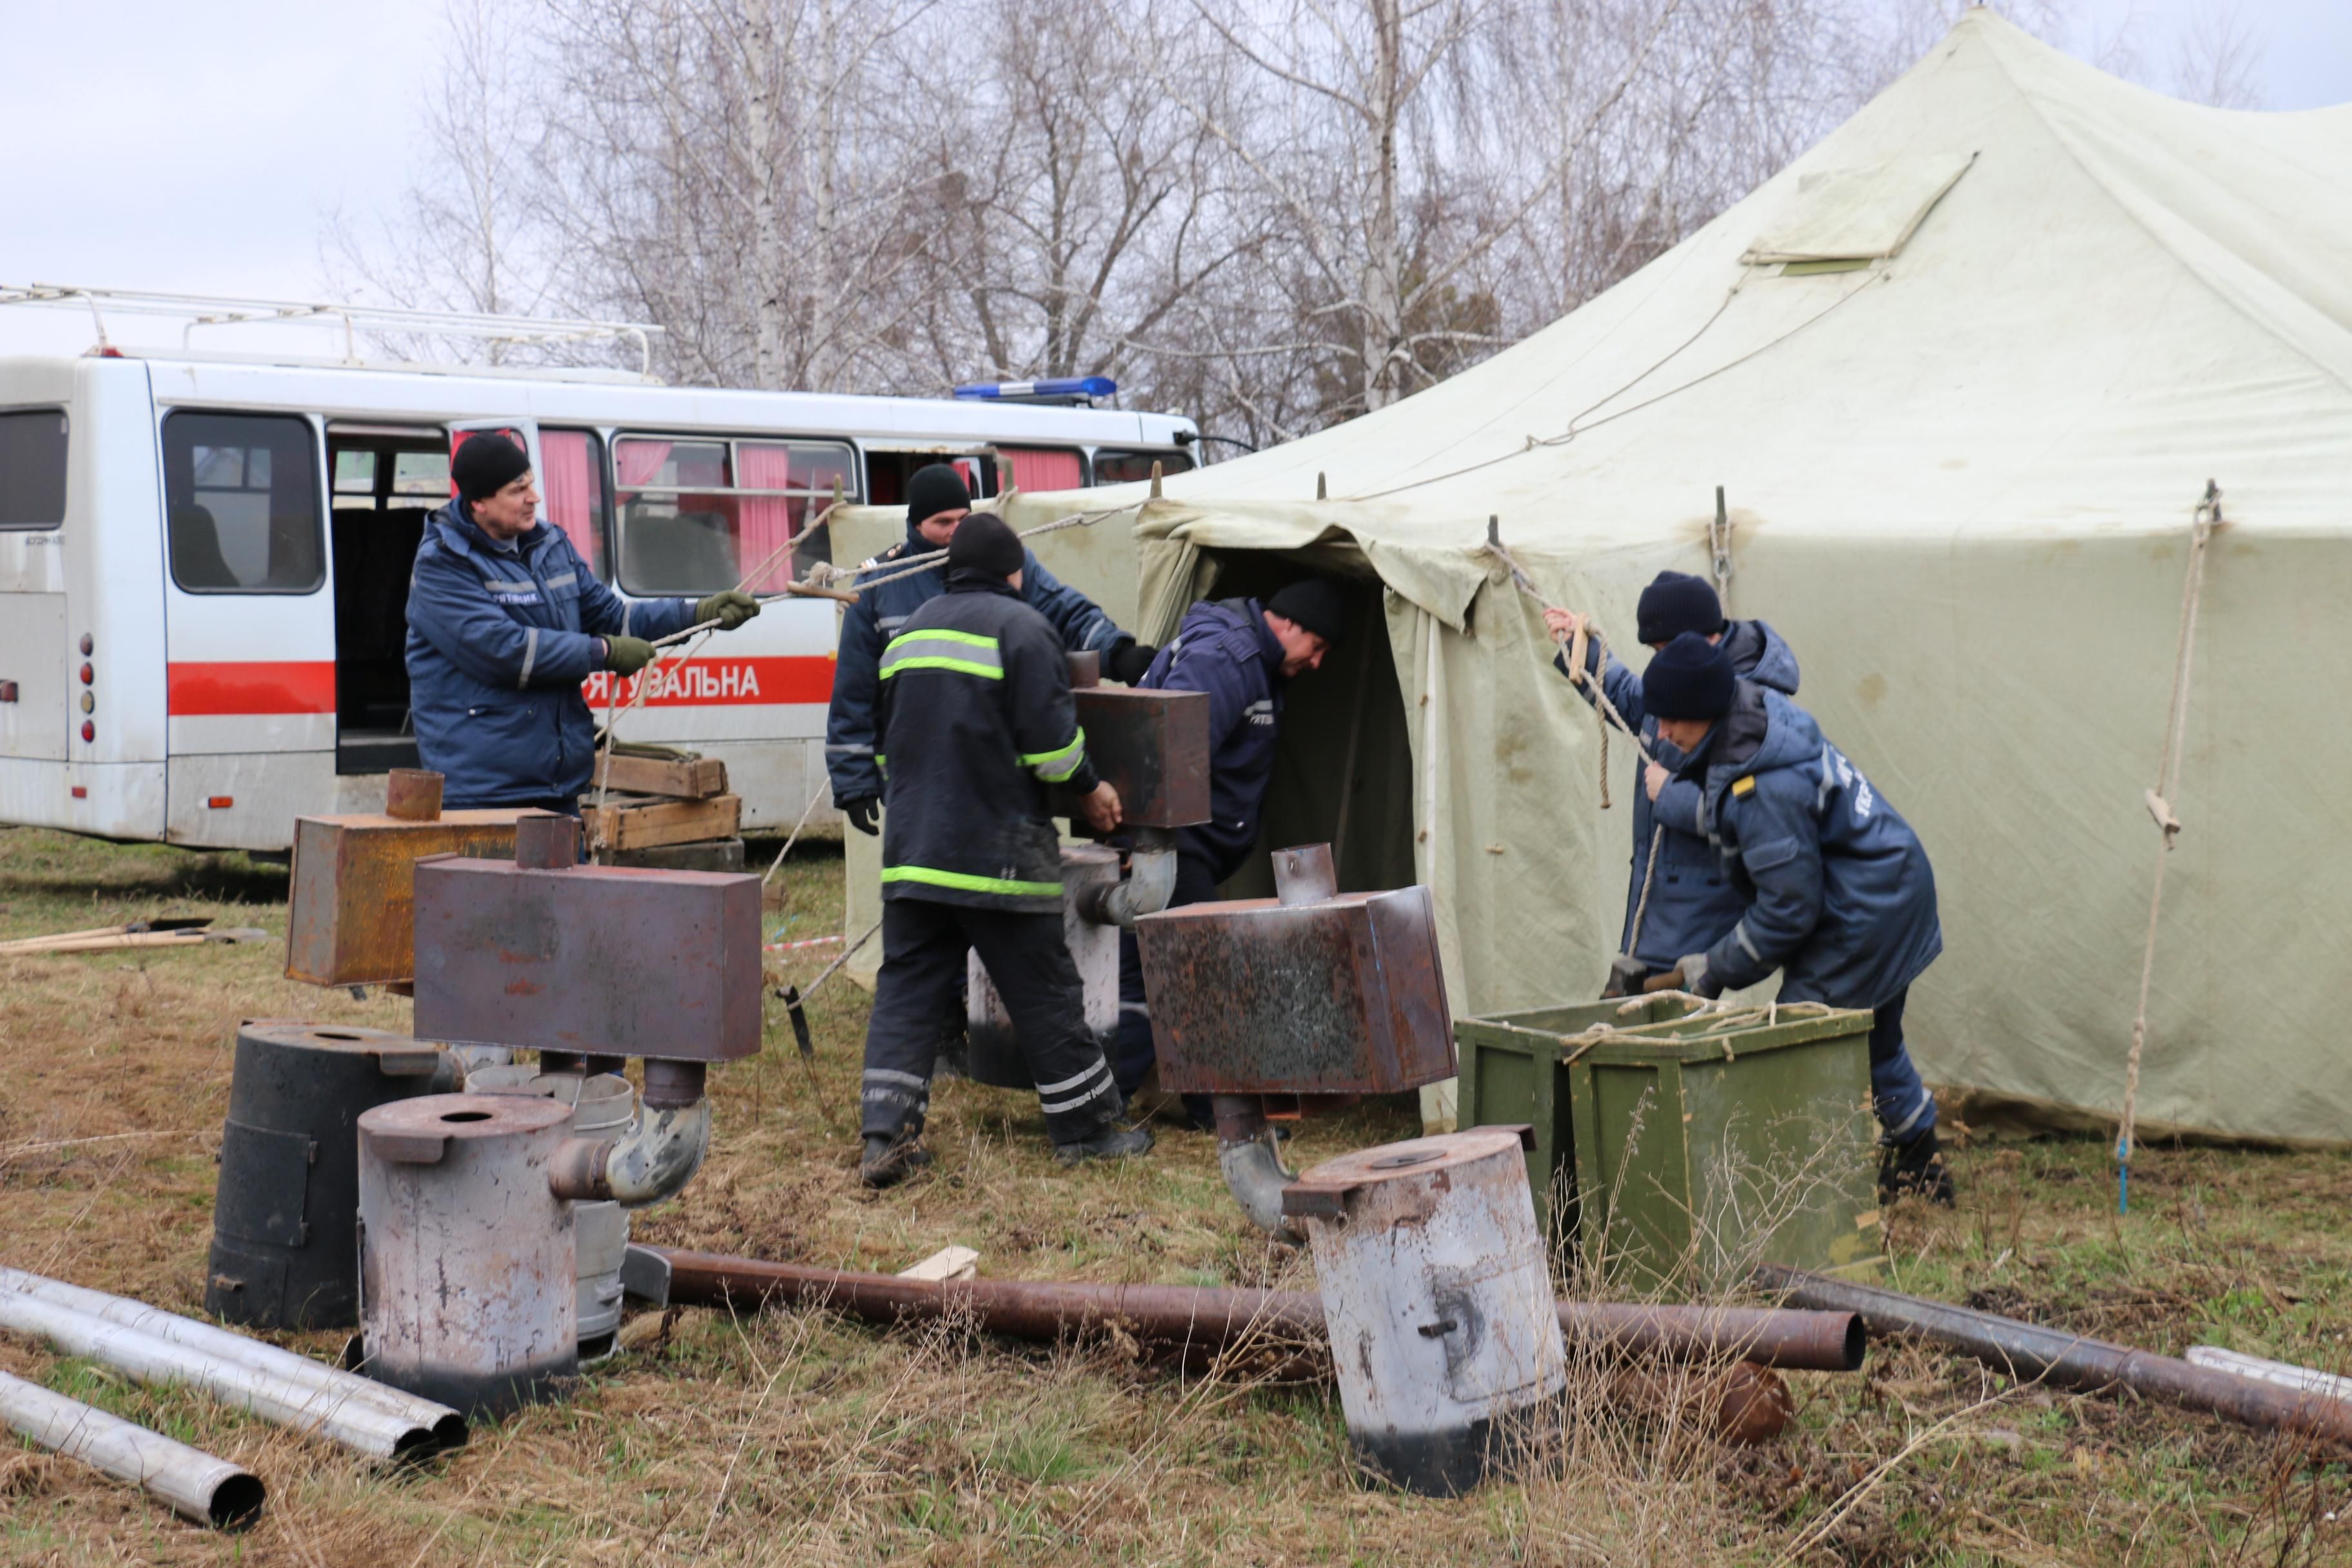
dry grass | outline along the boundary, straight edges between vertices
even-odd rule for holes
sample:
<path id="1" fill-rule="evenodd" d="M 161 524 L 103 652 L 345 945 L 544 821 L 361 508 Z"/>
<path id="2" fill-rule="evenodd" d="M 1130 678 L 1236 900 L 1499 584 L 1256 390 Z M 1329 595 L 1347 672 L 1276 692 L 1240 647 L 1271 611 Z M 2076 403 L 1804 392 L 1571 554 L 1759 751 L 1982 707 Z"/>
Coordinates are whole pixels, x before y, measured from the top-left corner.
<path id="1" fill-rule="evenodd" d="M 1371 1489 L 1352 1475 L 1336 1399 L 1327 1388 L 1173 1377 L 1107 1343 L 1013 1348 L 946 1326 L 886 1334 L 814 1312 L 740 1321 L 695 1310 L 585 1379 L 575 1399 L 478 1430 L 470 1447 L 423 1472 L 392 1476 L 179 1391 L 142 1391 L 24 1341 L 0 1338 L 0 1363 L 250 1465 L 273 1489 L 266 1522 L 245 1538 L 214 1537 L 64 1460 L 0 1444 L 0 1562 L 116 1563 L 1418 1563 L 2281 1564 L 2347 1561 L 2346 1474 L 2277 1440 L 2155 1406 L 2005 1388 L 1974 1364 L 1912 1349 L 1876 1350 L 1864 1377 L 1791 1376 L 1800 1418 L 1775 1446 L 1727 1453 L 1679 1408 L 1631 1420 L 1582 1368 L 1558 1423 L 1516 1478 L 1448 1502 Z M 894 1269 L 953 1241 L 979 1247 L 989 1275 L 1191 1283 L 1300 1283 L 1298 1264 L 1268 1252 L 1223 1194 L 1208 1139 L 1169 1131 L 1148 1162 L 1063 1172 L 1046 1160 L 1034 1103 L 958 1082 L 940 1092 L 931 1174 L 877 1200 L 854 1184 L 851 1118 L 865 999 L 837 984 L 814 1005 L 819 1059 L 804 1067 L 775 1016 L 765 1057 L 719 1075 L 719 1150 L 683 1199 L 640 1220 L 641 1237 L 793 1260 Z M 403 1027 L 407 1005 L 287 984 L 268 947 L 0 961 L 0 1259 L 188 1310 L 198 1308 L 231 1031 L 238 1016 L 298 1016 Z M 2330 1155 L 2147 1150 L 2135 1173 L 2136 1213 L 2118 1223 L 2097 1146 L 2052 1142 L 1965 1152 L 1958 1214 L 1900 1210 L 1888 1226 L 1898 1285 L 2172 1352 L 2210 1341 L 2328 1366 L 2346 1359 L 2340 1310 L 2352 1270 L 2352 1161 Z M 213 912 L 282 932 L 284 875 L 235 858 L 108 847 L 25 830 L 0 832 L 0 937 L 168 912 Z M 817 846 L 788 863 L 792 936 L 837 929 L 839 859 Z M 1409 1109 L 1383 1104 L 1304 1126 L 1296 1160 L 1413 1133 Z"/>

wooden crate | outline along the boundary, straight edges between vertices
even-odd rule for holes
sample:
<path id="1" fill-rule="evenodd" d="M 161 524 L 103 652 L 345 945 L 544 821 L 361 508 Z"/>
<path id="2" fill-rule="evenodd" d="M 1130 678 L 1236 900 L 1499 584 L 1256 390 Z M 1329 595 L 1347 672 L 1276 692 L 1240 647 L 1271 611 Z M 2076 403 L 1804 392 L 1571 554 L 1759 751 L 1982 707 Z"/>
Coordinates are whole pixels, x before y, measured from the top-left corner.
<path id="1" fill-rule="evenodd" d="M 728 794 L 699 800 L 675 800 L 652 797 L 614 797 L 601 810 L 593 805 L 593 795 L 583 808 L 584 844 L 619 851 L 732 837 L 740 833 L 741 808 L 740 796 Z"/>
<path id="2" fill-rule="evenodd" d="M 612 757 L 607 776 L 604 758 L 598 756 L 591 784 L 617 794 L 700 800 L 725 795 L 729 789 L 725 762 L 708 758 L 662 758 L 635 755 L 623 752 Z"/>

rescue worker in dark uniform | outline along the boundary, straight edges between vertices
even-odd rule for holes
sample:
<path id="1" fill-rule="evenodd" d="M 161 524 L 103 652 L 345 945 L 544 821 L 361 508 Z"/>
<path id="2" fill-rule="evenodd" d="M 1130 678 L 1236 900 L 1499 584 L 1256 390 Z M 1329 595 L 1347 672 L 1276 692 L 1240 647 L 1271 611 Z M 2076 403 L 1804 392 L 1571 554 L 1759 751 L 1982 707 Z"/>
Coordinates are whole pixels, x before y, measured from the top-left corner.
<path id="1" fill-rule="evenodd" d="M 1098 833 L 1115 830 L 1121 817 L 1118 793 L 1094 773 L 1076 719 L 1061 638 L 1022 595 L 1026 552 L 1003 521 L 985 513 L 963 520 L 949 547 L 947 593 L 915 609 L 883 650 L 877 668 L 879 756 L 888 807 L 882 844 L 883 953 L 863 1062 L 861 1180 L 887 1187 L 929 1159 L 919 1144 L 945 1015 L 965 982 L 967 951 L 976 950 L 1006 1008 L 1033 1077 L 1055 1155 L 1064 1163 L 1142 1154 L 1151 1147 L 1150 1133 L 1121 1126 L 1122 1103 L 1105 1058 L 1085 1026 L 1082 983 L 1065 941 L 1059 840 L 1048 805 L 1047 786 L 1063 784 L 1081 798 L 1077 815 Z"/>
<path id="2" fill-rule="evenodd" d="M 877 665 L 884 647 L 916 610 L 945 592 L 947 572 L 936 566 L 860 591 L 844 615 L 827 719 L 827 763 L 835 805 L 858 831 L 874 835 L 883 793 L 882 781 L 872 752 L 877 736 Z M 1119 628 L 1085 595 L 1062 584 L 1024 548 L 1021 571 L 1024 600 L 1048 621 L 1062 647 L 1099 653 L 1103 673 L 1129 685 L 1149 668 L 1156 650 Z M 878 565 L 946 548 L 971 505 L 962 476 L 949 463 L 919 468 L 908 481 L 907 539 L 875 559 Z"/>
<path id="3" fill-rule="evenodd" d="M 581 685 L 594 671 L 635 675 L 655 658 L 654 640 L 715 618 L 729 631 L 759 614 L 758 601 L 731 590 L 702 598 L 625 601 L 597 578 L 561 530 L 537 521 L 538 498 L 525 449 L 500 433 L 486 432 L 467 437 L 450 464 L 457 497 L 428 518 L 415 559 L 406 612 L 411 715 L 424 768 L 444 774 L 444 808 L 530 807 L 578 816 L 578 797 L 591 782 L 595 727 Z"/>
<path id="4" fill-rule="evenodd" d="M 1601 995 L 1606 999 L 1634 994 L 1649 975 L 1672 967 L 1682 955 L 1702 949 L 1731 927 L 1744 904 L 1696 820 L 1700 792 L 1687 780 L 1668 784 L 1654 800 L 1645 780 L 1633 803 L 1632 862 L 1620 949 Z M 1666 570 L 1643 590 L 1637 605 L 1637 639 L 1655 652 L 1686 630 L 1723 647 L 1737 676 L 1793 698 L 1799 688 L 1799 665 L 1790 646 L 1763 620 L 1727 621 L 1714 586 L 1696 576 Z M 1598 642 L 1588 646 L 1587 674 L 1599 674 L 1606 696 L 1670 773 L 1681 759 L 1663 739 L 1643 703 L 1641 679 L 1612 656 L 1604 664 Z M 1582 618 L 1569 611 L 1548 610 L 1547 626 L 1563 639 L 1572 636 Z M 1553 662 L 1565 677 L 1569 652 L 1564 646 Z M 1659 864 L 1650 865 L 1654 842 Z"/>
<path id="5" fill-rule="evenodd" d="M 1342 628 L 1343 596 L 1328 580 L 1308 578 L 1289 584 L 1263 603 L 1244 598 L 1197 603 L 1187 611 L 1178 632 L 1137 684 L 1145 689 L 1202 691 L 1211 698 L 1211 821 L 1178 831 L 1178 871 L 1170 908 L 1214 900 L 1219 884 L 1238 871 L 1259 837 L 1261 815 L 1274 764 L 1285 690 L 1290 679 L 1319 665 Z M 1130 930 L 1120 934 L 1120 1016 L 1114 1067 L 1123 1095 L 1133 1095 L 1153 1065 L 1155 1051 L 1137 940 Z M 1195 1107 L 1194 1121 L 1204 1120 L 1204 1109 Z"/>
<path id="6" fill-rule="evenodd" d="M 1937 1109 L 1905 1047 L 1902 1025 L 1908 987 L 1942 951 L 1933 870 L 1920 840 L 1895 809 L 1825 736 L 1812 717 L 1780 693 L 1737 678 L 1726 651 L 1686 631 L 1652 659 L 1643 679 L 1645 709 L 1684 759 L 1674 776 L 1698 791 L 1700 828 L 1716 847 L 1740 898 L 1741 911 L 1727 931 L 1672 966 L 1682 988 L 1705 998 L 1759 983 L 1778 968 L 1783 976 L 1779 1000 L 1875 1011 L 1869 1044 L 1874 1107 L 1882 1128 L 1881 1191 L 1890 1197 L 1908 1190 L 1948 1207 L 1953 1184 L 1936 1136 Z"/>

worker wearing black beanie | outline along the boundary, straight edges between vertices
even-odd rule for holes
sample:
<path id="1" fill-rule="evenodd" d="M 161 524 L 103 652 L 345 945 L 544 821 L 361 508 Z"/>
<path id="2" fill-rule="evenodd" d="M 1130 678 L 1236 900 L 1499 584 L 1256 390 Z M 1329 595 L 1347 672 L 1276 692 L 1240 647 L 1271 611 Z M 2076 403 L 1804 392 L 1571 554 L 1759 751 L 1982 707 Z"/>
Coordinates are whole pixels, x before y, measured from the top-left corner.
<path id="1" fill-rule="evenodd" d="M 495 495 L 511 482 L 530 471 L 530 458 L 522 447 L 502 433 L 493 431 L 472 435 L 457 449 L 450 464 L 450 477 L 460 496 L 469 503 L 479 502 Z"/>
<path id="2" fill-rule="evenodd" d="M 1697 575 L 1663 570 L 1643 592 L 1637 605 L 1637 640 L 1654 649 L 1685 632 L 1696 632 L 1703 637 L 1713 637 L 1726 630 L 1726 616 L 1715 588 Z"/>
<path id="3" fill-rule="evenodd" d="M 1647 713 L 1663 720 L 1714 722 L 1722 719 L 1731 710 L 1738 680 L 1731 661 L 1723 649 L 1696 631 L 1685 631 L 1676 636 L 1651 659 L 1642 677 L 1643 702 Z"/>
<path id="4" fill-rule="evenodd" d="M 943 512 L 968 512 L 973 503 L 963 475 L 951 464 L 935 463 L 918 469 L 908 480 L 906 494 L 908 535 L 918 549 L 936 548 L 939 541 L 920 534 L 922 525 Z"/>
<path id="5" fill-rule="evenodd" d="M 1024 569 L 1026 551 L 1017 535 L 1000 517 L 991 513 L 974 513 L 961 521 L 948 549 L 949 584 L 952 592 L 966 573 L 977 574 L 1001 584 Z"/>

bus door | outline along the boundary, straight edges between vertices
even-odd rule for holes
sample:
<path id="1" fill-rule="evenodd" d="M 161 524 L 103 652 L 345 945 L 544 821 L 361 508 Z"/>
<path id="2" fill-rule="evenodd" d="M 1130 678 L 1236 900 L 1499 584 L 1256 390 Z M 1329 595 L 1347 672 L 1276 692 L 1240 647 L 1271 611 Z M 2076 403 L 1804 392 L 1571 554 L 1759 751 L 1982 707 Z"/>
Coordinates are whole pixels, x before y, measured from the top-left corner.
<path id="1" fill-rule="evenodd" d="M 325 555 L 325 491 L 320 422 L 306 415 L 175 407 L 162 416 L 161 435 L 169 574 L 165 591 L 166 675 L 166 836 L 171 841 L 226 847 L 280 848 L 289 840 L 292 816 L 332 798 L 335 733 L 335 623 Z"/>
<path id="2" fill-rule="evenodd" d="M 823 734 L 837 637 L 837 605 L 829 599 L 782 597 L 783 589 L 815 562 L 838 556 L 830 526 L 816 526 L 836 490 L 855 504 L 861 490 L 856 448 L 842 439 L 622 431 L 613 437 L 614 563 L 607 579 L 627 599 L 694 598 L 740 585 L 765 601 L 761 616 L 731 633 L 688 645 L 692 657 L 664 658 L 641 676 L 614 685 L 606 675 L 593 676 L 586 689 L 593 709 L 633 700 L 638 681 L 650 682 L 642 706 L 618 727 L 622 739 L 688 747 L 728 763 L 730 785 L 743 799 L 745 826 L 790 826 L 824 780 Z M 545 432 L 551 463 L 562 462 L 551 430 Z"/>
<path id="3" fill-rule="evenodd" d="M 346 777 L 419 765 L 409 702 L 405 654 L 407 592 L 426 520 L 449 500 L 449 437 L 441 426 L 331 420 L 326 429 L 331 510 L 330 537 L 335 631 L 336 773 Z M 364 806 L 373 788 L 352 786 Z"/>

